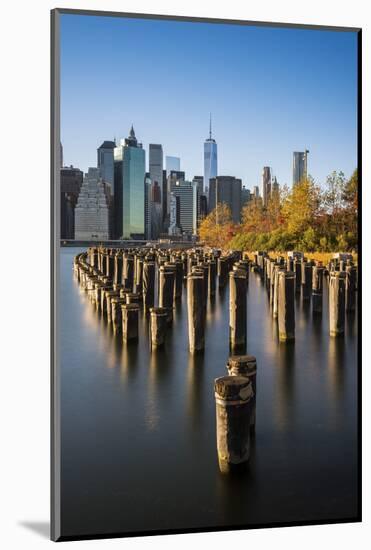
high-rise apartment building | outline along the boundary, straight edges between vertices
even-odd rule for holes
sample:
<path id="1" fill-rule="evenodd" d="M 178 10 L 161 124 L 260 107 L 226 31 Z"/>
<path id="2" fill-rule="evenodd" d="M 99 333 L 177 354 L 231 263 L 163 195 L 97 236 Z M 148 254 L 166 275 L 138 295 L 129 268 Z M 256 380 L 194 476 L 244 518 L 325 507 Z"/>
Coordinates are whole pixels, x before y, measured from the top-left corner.
<path id="1" fill-rule="evenodd" d="M 307 166 L 308 156 L 309 150 L 305 150 L 304 152 L 293 152 L 293 186 L 299 182 L 307 177 Z"/>
<path id="2" fill-rule="evenodd" d="M 265 166 L 264 168 L 263 166 L 262 177 L 262 186 L 263 206 L 267 207 L 271 194 L 271 169 L 269 166 Z"/>
<path id="3" fill-rule="evenodd" d="M 217 145 L 216 141 L 212 137 L 211 115 L 210 118 L 209 138 L 205 140 L 204 145 L 204 182 L 203 182 L 205 194 L 208 196 L 209 190 L 209 182 L 211 178 L 215 178 L 217 175 Z"/>
<path id="4" fill-rule="evenodd" d="M 69 167 L 65 167 L 60 170 L 61 207 L 61 215 L 60 238 L 63 239 L 75 239 L 75 209 L 80 191 L 83 180 L 83 172 L 79 169 L 71 166 Z"/>
<path id="5" fill-rule="evenodd" d="M 138 142 L 132 125 L 128 138 L 120 141 L 120 145 L 114 148 L 114 166 L 115 170 L 114 175 L 115 201 L 115 232 L 116 238 L 133 239 L 143 239 L 145 234 L 145 153 L 141 143 Z"/>
<path id="6" fill-rule="evenodd" d="M 89 168 L 87 174 L 85 174 L 78 198 L 77 204 L 75 210 L 75 239 L 80 240 L 105 240 L 109 239 L 109 194 L 110 196 L 109 186 L 104 183 L 100 177 L 100 173 L 98 168 Z"/>
<path id="7" fill-rule="evenodd" d="M 241 195 L 242 189 L 242 180 L 231 176 L 218 176 L 218 177 L 210 179 L 209 200 L 209 212 L 215 209 L 217 204 L 226 204 L 230 209 L 232 218 L 235 223 L 239 223 L 241 218 L 242 199 Z"/>

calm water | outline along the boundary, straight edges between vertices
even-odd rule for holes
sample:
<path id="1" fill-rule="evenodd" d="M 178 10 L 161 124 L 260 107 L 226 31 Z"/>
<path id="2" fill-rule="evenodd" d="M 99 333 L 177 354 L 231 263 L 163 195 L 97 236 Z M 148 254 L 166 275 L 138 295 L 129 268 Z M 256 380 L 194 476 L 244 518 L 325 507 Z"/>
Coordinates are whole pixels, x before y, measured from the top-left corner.
<path id="1" fill-rule="evenodd" d="M 355 317 L 347 318 L 345 339 L 330 338 L 328 334 L 327 284 L 324 293 L 325 310 L 321 319 L 313 320 L 311 310 L 297 301 L 295 345 L 278 343 L 276 320 L 272 319 L 266 291 L 258 276 L 251 272 L 248 294 L 248 352 L 258 357 L 257 424 L 248 473 L 242 476 L 227 477 L 219 473 L 216 449 L 214 379 L 227 373 L 225 366 L 228 355 L 228 289 L 208 306 L 205 355 L 193 357 L 188 353 L 187 315 L 185 290 L 164 350 L 154 353 L 149 352 L 147 320 L 140 316 L 140 344 L 125 347 L 96 312 L 73 276 L 72 261 L 79 249 L 61 249 L 60 333 L 62 432 L 62 535 L 76 536 L 120 532 L 253 525 L 265 523 L 355 518 L 357 511 L 357 331 Z"/>

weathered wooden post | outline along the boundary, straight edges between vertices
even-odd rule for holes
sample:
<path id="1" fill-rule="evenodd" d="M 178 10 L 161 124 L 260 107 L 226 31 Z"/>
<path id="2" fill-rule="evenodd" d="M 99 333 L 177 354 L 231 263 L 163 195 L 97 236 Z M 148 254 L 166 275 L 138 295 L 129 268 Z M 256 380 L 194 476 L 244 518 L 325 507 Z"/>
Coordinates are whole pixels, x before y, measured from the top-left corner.
<path id="1" fill-rule="evenodd" d="M 144 308 L 147 310 L 154 306 L 155 290 L 155 263 L 152 261 L 145 261 L 143 264 L 142 290 Z"/>
<path id="2" fill-rule="evenodd" d="M 117 252 L 114 257 L 114 273 L 113 282 L 117 284 L 121 284 L 122 282 L 123 261 L 122 253 L 121 252 Z"/>
<path id="3" fill-rule="evenodd" d="M 301 275 L 302 271 L 301 262 L 298 258 L 295 257 L 294 262 L 295 282 L 295 290 L 296 294 L 300 294 L 301 290 L 301 281 L 302 283 Z"/>
<path id="4" fill-rule="evenodd" d="M 295 340 L 295 274 L 292 272 L 281 270 L 278 273 L 278 322 L 279 340 L 284 341 Z"/>
<path id="5" fill-rule="evenodd" d="M 112 323 L 113 331 L 116 335 L 122 332 L 122 311 L 121 306 L 126 303 L 125 302 L 125 298 L 118 297 L 115 297 L 111 298 L 111 307 L 112 313 L 111 312 L 112 319 Z"/>
<path id="6" fill-rule="evenodd" d="M 121 304 L 122 316 L 122 327 L 123 341 L 125 342 L 134 341 L 138 340 L 138 332 L 139 306 L 136 304 Z"/>
<path id="7" fill-rule="evenodd" d="M 312 271 L 313 271 L 312 278 L 312 309 L 314 313 L 322 313 L 323 293 L 323 279 L 324 267 L 320 264 L 317 265 L 313 266 Z"/>
<path id="8" fill-rule="evenodd" d="M 345 272 L 335 271 L 330 273 L 329 290 L 329 314 L 330 336 L 336 336 L 344 334 L 345 316 L 345 279 L 346 275 Z"/>
<path id="9" fill-rule="evenodd" d="M 214 388 L 216 404 L 216 419 L 217 447 L 219 466 L 222 473 L 228 473 L 232 471 L 246 466 L 250 456 L 250 421 L 252 405 L 253 391 L 251 382 L 248 378 L 241 376 L 226 376 L 215 379 Z"/>
<path id="10" fill-rule="evenodd" d="M 134 267 L 134 260 L 133 256 L 125 254 L 123 262 L 123 279 L 125 283 L 125 286 L 129 288 L 131 290 L 133 290 Z"/>
<path id="11" fill-rule="evenodd" d="M 190 274 L 187 278 L 187 299 L 188 321 L 189 348 L 191 353 L 195 353 L 204 349 L 205 341 L 205 324 L 204 303 L 205 299 L 204 292 L 204 281 L 203 277 L 196 274 Z"/>
<path id="12" fill-rule="evenodd" d="M 159 307 L 168 309 L 168 322 L 172 322 L 173 318 L 174 296 L 175 270 L 170 266 L 161 266 L 159 269 Z"/>
<path id="13" fill-rule="evenodd" d="M 135 270 L 135 292 L 138 293 L 142 293 L 143 273 L 143 258 L 141 257 L 136 257 L 135 262 L 136 269 Z"/>
<path id="14" fill-rule="evenodd" d="M 217 261 L 218 280 L 219 286 L 220 289 L 225 287 L 227 283 L 228 277 L 229 267 L 228 262 L 228 258 L 224 256 L 225 257 L 219 257 Z"/>
<path id="15" fill-rule="evenodd" d="M 208 270 L 207 274 L 208 278 L 208 294 L 209 296 L 213 296 L 215 295 L 216 283 L 216 278 L 217 266 L 216 261 L 212 259 L 213 260 L 209 260 L 208 264 Z"/>
<path id="16" fill-rule="evenodd" d="M 232 348 L 244 347 L 246 343 L 247 313 L 246 292 L 246 273 L 242 270 L 238 270 L 229 272 L 230 284 L 229 294 L 230 296 L 229 304 L 230 318 L 230 344 Z"/>
<path id="17" fill-rule="evenodd" d="M 150 307 L 150 326 L 151 348 L 154 349 L 163 346 L 165 342 L 167 328 L 167 324 L 168 313 L 167 309 L 156 307 Z"/>
<path id="18" fill-rule="evenodd" d="M 120 296 L 120 292 L 116 290 L 110 290 L 105 293 L 106 299 L 106 314 L 108 323 L 111 323 L 112 319 L 112 313 L 111 302 L 112 298 L 119 298 Z"/>
<path id="19" fill-rule="evenodd" d="M 183 286 L 183 262 L 178 258 L 177 257 L 174 261 L 175 269 L 175 281 L 174 296 L 176 300 L 180 300 L 182 296 Z"/>
<path id="20" fill-rule="evenodd" d="M 105 283 L 105 287 L 101 290 L 101 308 L 100 308 L 103 315 L 106 315 L 107 313 L 107 293 L 113 290 L 112 285 Z"/>
<path id="21" fill-rule="evenodd" d="M 357 270 L 355 266 L 349 263 L 346 267 L 346 285 L 345 298 L 346 312 L 350 312 L 355 310 L 356 298 L 356 282 Z"/>
<path id="22" fill-rule="evenodd" d="M 312 289 L 312 266 L 311 262 L 303 261 L 301 265 L 302 269 L 301 273 L 302 293 L 302 297 L 304 301 L 310 300 Z"/>
<path id="23" fill-rule="evenodd" d="M 228 372 L 230 376 L 243 376 L 248 378 L 251 382 L 253 391 L 251 416 L 250 419 L 250 430 L 255 433 L 256 417 L 257 374 L 257 366 L 256 357 L 249 355 L 234 355 L 228 358 L 227 366 Z"/>
<path id="24" fill-rule="evenodd" d="M 107 256 L 107 269 L 106 273 L 109 278 L 113 280 L 114 279 L 115 263 L 115 258 L 114 251 L 112 250 L 110 250 Z"/>
<path id="25" fill-rule="evenodd" d="M 125 296 L 127 305 L 128 304 L 141 304 L 142 299 L 142 295 L 138 293 L 130 292 L 126 292 Z"/>
<path id="26" fill-rule="evenodd" d="M 274 268 L 273 277 L 273 311 L 272 309 L 273 318 L 277 318 L 278 317 L 279 307 L 279 275 L 281 272 L 286 272 L 285 267 L 280 264 L 276 264 Z"/>

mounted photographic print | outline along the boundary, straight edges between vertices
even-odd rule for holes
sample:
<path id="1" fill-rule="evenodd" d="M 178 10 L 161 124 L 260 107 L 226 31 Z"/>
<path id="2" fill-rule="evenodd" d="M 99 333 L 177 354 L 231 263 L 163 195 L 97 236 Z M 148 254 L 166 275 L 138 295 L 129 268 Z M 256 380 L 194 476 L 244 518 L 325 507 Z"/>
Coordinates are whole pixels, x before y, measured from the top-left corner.
<path id="1" fill-rule="evenodd" d="M 359 296 L 361 288 L 359 244 L 360 134 L 360 29 L 55 9 L 52 18 L 52 539 L 59 540 L 224 530 L 361 521 L 360 446 Z"/>

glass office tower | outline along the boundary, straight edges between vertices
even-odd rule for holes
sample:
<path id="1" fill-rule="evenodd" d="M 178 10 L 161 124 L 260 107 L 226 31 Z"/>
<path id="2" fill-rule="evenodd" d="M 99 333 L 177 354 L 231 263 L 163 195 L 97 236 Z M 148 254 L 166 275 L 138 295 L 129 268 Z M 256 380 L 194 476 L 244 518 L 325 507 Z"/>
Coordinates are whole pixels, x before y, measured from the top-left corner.
<path id="1" fill-rule="evenodd" d="M 115 171 L 114 185 L 115 187 L 115 232 L 117 238 L 130 239 L 143 239 L 145 234 L 145 152 L 141 144 L 137 141 L 134 130 L 132 125 L 130 132 L 129 137 L 121 141 L 119 146 L 114 149 Z"/>
<path id="2" fill-rule="evenodd" d="M 293 185 L 294 185 L 303 179 L 307 178 L 307 158 L 309 151 L 308 149 L 303 152 L 293 152 Z"/>
<path id="3" fill-rule="evenodd" d="M 166 156 L 166 167 L 167 177 L 171 171 L 180 171 L 180 158 L 178 157 L 170 156 Z"/>
<path id="4" fill-rule="evenodd" d="M 210 120 L 209 137 L 204 143 L 204 190 L 207 196 L 209 191 L 209 179 L 217 177 L 217 146 L 216 141 L 212 138 L 211 115 Z"/>

